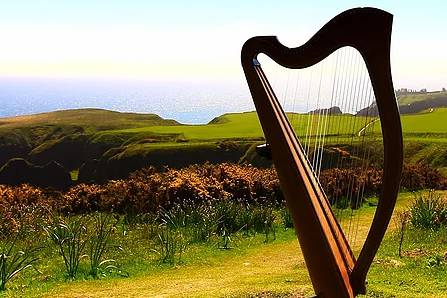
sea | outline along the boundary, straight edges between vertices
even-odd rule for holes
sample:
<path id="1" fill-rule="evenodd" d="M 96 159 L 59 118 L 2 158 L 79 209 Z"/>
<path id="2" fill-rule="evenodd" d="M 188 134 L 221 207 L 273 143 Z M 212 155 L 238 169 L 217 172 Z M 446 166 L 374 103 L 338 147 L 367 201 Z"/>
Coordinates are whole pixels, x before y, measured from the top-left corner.
<path id="1" fill-rule="evenodd" d="M 149 113 L 154 113 L 166 119 L 173 119 L 186 124 L 203 124 L 224 113 L 250 111 L 255 109 L 245 80 L 191 80 L 165 81 L 131 79 L 51 78 L 0 78 L 0 117 L 7 117 L 39 113 L 59 110 L 85 108 L 98 108 L 124 112 Z"/>

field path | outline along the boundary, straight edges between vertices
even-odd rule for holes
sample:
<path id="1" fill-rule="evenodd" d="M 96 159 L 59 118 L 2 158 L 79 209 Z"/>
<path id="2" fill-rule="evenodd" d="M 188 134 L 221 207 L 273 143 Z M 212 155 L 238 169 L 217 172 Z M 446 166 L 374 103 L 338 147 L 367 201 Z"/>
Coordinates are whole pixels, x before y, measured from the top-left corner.
<path id="1" fill-rule="evenodd" d="M 166 297 L 181 296 L 208 297 L 231 296 L 246 293 L 258 293 L 267 291 L 277 293 L 311 293 L 312 290 L 302 256 L 299 251 L 297 241 L 288 241 L 290 242 L 272 243 L 251 249 L 247 255 L 234 257 L 218 264 L 202 265 L 192 265 L 166 270 L 162 272 L 134 278 L 105 281 L 82 281 L 64 285 L 48 293 L 46 297 Z"/>

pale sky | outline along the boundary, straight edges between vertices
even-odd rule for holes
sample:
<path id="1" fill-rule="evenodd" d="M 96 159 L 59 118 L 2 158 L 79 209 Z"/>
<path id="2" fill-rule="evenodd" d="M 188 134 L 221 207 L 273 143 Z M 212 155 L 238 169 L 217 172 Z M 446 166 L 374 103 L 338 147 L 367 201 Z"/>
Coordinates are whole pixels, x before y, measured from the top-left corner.
<path id="1" fill-rule="evenodd" d="M 289 46 L 297 46 L 305 42 L 328 20 L 345 9 L 361 6 L 372 6 L 386 10 L 394 14 L 394 24 L 392 46 L 392 64 L 395 87 L 436 90 L 447 86 L 447 1 L 322 1 L 282 1 L 278 0 L 264 1 L 209 1 L 191 1 L 85 0 L 70 1 L 58 0 L 1 0 L 0 13 L 0 77 L 103 77 L 157 80 L 244 80 L 240 64 L 240 49 L 245 40 L 254 35 L 277 35 L 281 42 Z"/>

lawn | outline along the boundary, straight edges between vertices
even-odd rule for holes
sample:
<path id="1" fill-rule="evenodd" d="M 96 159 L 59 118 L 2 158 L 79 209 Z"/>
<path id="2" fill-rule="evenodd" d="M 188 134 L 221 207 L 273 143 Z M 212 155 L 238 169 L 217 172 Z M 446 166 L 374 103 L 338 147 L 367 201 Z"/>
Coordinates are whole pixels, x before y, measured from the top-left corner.
<path id="1" fill-rule="evenodd" d="M 160 134 L 174 134 L 181 135 L 185 138 L 191 140 L 206 140 L 235 139 L 242 138 L 246 139 L 263 137 L 263 135 L 256 112 L 226 114 L 205 125 L 157 126 L 127 129 L 121 130 L 114 130 L 113 132 L 119 134 L 127 134 L 132 135 L 139 134 L 144 132 Z M 319 134 L 334 135 L 343 135 L 356 133 L 364 127 L 365 123 L 369 123 L 370 119 L 363 117 L 355 117 L 351 115 L 328 116 L 327 118 L 318 115 L 296 114 L 289 114 L 289 119 L 293 126 L 298 136 L 315 135 Z"/>

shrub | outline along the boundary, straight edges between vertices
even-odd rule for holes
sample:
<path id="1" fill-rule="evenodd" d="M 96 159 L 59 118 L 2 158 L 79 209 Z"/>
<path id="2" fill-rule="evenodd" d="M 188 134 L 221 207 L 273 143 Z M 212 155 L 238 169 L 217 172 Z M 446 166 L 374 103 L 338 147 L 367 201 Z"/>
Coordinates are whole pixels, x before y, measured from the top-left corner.
<path id="1" fill-rule="evenodd" d="M 348 206 L 351 206 L 351 208 L 356 209 L 360 207 L 362 202 L 357 201 L 361 195 L 375 195 L 379 193 L 382 180 L 382 170 L 375 168 L 368 168 L 366 169 L 358 167 L 360 168 L 336 168 L 324 170 L 320 176 L 320 181 L 326 193 L 331 204 L 336 204 L 339 208 L 343 209 Z"/>
<path id="2" fill-rule="evenodd" d="M 63 198 L 59 208 L 64 214 L 79 214 L 92 212 L 100 209 L 101 201 L 101 197 L 104 192 L 104 188 L 98 185 L 90 184 L 80 184 L 73 187 L 66 192 L 63 196 Z"/>
<path id="3" fill-rule="evenodd" d="M 102 185 L 88 184 L 79 184 L 63 193 L 40 189 L 27 185 L 13 187 L 0 185 L 0 229 L 4 231 L 16 231 L 19 222 L 27 221 L 31 223 L 48 222 L 52 213 L 56 211 L 65 214 L 84 214 L 97 211 L 124 214 L 128 222 L 137 222 L 142 214 L 158 214 L 160 209 L 169 210 L 179 206 L 183 209 L 216 204 L 223 201 L 234 202 L 241 206 L 262 206 L 283 207 L 284 201 L 278 178 L 274 169 L 259 169 L 251 166 L 224 163 L 215 165 L 208 164 L 191 166 L 181 169 L 166 169 L 161 173 L 150 167 L 134 172 L 128 179 L 110 181 Z M 334 168 L 323 170 L 320 175 L 320 182 L 331 204 L 336 204 L 338 208 L 359 208 L 363 203 L 357 198 L 376 195 L 380 192 L 382 175 L 382 170 L 375 168 Z M 427 166 L 418 164 L 405 166 L 401 186 L 408 189 L 434 188 L 439 189 L 446 188 L 446 180 L 436 171 Z M 226 223 L 226 227 L 231 231 L 242 228 L 241 224 L 235 227 Z M 245 224 L 250 224 L 247 216 Z M 244 229 L 249 229 L 248 225 Z"/>
<path id="4" fill-rule="evenodd" d="M 437 229 L 441 227 L 447 225 L 447 202 L 445 198 L 441 198 L 435 191 L 430 191 L 426 194 L 418 193 L 415 194 L 415 198 L 413 204 L 410 206 L 411 222 L 414 227 L 424 229 Z"/>
<path id="5" fill-rule="evenodd" d="M 425 164 L 405 164 L 403 169 L 402 182 L 402 187 L 408 190 L 431 189 L 447 189 L 447 179 L 440 174 L 439 171 Z"/>
<path id="6" fill-rule="evenodd" d="M 44 222 L 48 221 L 54 208 L 56 199 L 59 194 L 57 193 L 47 193 L 41 189 L 26 185 L 21 185 L 16 187 L 0 185 L 0 240 L 3 236 L 7 236 L 18 232 L 19 227 L 30 229 L 38 230 L 42 224 Z"/>

